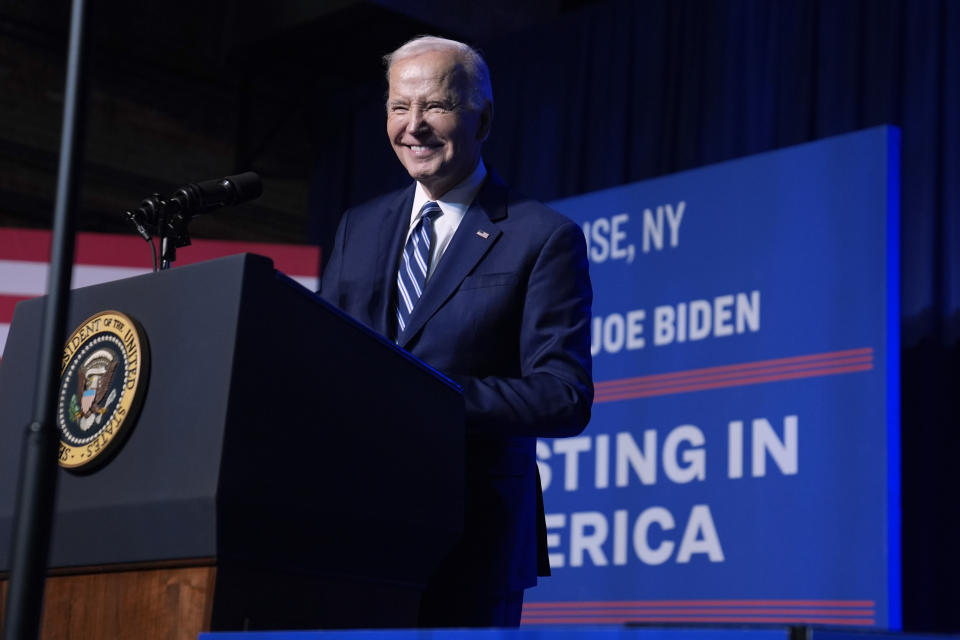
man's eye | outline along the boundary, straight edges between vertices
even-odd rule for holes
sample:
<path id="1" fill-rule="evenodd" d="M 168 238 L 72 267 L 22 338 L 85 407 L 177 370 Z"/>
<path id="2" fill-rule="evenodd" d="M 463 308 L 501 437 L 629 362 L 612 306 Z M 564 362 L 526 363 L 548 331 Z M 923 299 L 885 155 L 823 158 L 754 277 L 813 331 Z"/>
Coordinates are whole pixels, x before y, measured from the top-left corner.
<path id="1" fill-rule="evenodd" d="M 429 103 L 426 107 L 426 109 L 432 112 L 439 112 L 448 111 L 447 106 L 441 103 Z"/>
<path id="2" fill-rule="evenodd" d="M 407 111 L 407 107 L 404 105 L 390 105 L 389 109 L 391 113 L 402 113 Z"/>

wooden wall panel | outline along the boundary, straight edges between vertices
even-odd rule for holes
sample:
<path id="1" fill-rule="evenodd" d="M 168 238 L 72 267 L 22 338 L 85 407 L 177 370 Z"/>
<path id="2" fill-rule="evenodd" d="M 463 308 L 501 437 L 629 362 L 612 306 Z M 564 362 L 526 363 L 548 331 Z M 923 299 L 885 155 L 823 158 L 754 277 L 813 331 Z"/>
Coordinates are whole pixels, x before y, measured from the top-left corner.
<path id="1" fill-rule="evenodd" d="M 216 571 L 213 566 L 92 573 L 47 578 L 41 636 L 45 640 L 78 640 L 110 638 L 137 638 L 141 640 L 195 640 L 198 633 L 209 629 Z M 6 581 L 0 581 L 0 610 L 5 602 Z"/>

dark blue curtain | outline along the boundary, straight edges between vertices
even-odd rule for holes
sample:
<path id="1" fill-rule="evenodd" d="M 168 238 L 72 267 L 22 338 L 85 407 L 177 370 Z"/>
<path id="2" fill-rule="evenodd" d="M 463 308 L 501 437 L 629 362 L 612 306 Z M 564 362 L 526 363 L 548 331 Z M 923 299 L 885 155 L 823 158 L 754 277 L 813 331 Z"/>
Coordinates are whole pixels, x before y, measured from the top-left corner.
<path id="1" fill-rule="evenodd" d="M 960 101 L 960 2 L 949 0 L 626 0 L 596 3 L 549 24 L 479 45 L 491 65 L 496 103 L 494 127 L 485 157 L 510 183 L 543 201 L 595 190 L 882 124 L 894 124 L 902 130 L 902 400 L 904 505 L 904 615 L 908 629 L 960 629 L 960 565 L 954 545 L 960 514 L 955 497 L 960 383 Z M 384 85 L 380 78 L 343 96 L 328 113 L 311 206 L 314 240 L 326 243 L 342 209 L 406 181 L 385 140 L 382 105 Z"/>

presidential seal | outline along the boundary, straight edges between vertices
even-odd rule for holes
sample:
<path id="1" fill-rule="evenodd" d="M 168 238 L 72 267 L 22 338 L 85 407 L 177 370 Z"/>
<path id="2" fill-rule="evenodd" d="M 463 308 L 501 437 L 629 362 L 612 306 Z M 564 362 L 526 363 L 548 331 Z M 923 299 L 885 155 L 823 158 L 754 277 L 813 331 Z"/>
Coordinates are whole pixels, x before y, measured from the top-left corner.
<path id="1" fill-rule="evenodd" d="M 116 311 L 104 311 L 89 318 L 79 325 L 66 342 L 63 353 L 57 412 L 57 424 L 60 435 L 59 462 L 62 467 L 76 471 L 91 470 L 105 463 L 119 448 L 135 422 L 147 387 L 148 347 L 144 333 L 137 323 L 127 315 Z"/>

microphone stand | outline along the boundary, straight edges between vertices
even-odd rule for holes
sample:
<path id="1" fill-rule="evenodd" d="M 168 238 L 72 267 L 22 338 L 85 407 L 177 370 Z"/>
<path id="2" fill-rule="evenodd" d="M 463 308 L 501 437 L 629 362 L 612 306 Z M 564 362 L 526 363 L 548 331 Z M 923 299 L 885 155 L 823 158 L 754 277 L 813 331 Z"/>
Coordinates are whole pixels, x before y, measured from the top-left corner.
<path id="1" fill-rule="evenodd" d="M 189 213 L 178 211 L 170 213 L 168 207 L 165 211 L 160 228 L 161 250 L 161 270 L 168 269 L 176 259 L 176 252 L 177 248 L 189 246 L 191 242 L 189 235 L 188 224 L 192 217 Z"/>
<path id="2" fill-rule="evenodd" d="M 23 448 L 10 556 L 11 568 L 3 632 L 3 640 L 25 640 L 37 637 L 39 632 L 58 474 L 57 458 L 59 439 L 55 424 L 56 395 L 59 385 L 61 357 L 65 333 L 74 250 L 75 220 L 82 151 L 85 80 L 83 67 L 85 11 L 84 0 L 73 0 L 71 15 L 61 142 L 47 297 L 43 318 L 43 327 L 35 397 L 34 419 L 27 428 Z"/>
<path id="3" fill-rule="evenodd" d="M 160 242 L 160 259 L 159 266 L 155 264 L 154 271 L 169 269 L 175 261 L 177 248 L 185 247 L 191 244 L 188 226 L 192 216 L 189 212 L 185 211 L 183 205 L 174 199 L 163 200 L 159 194 L 155 193 L 143 200 L 138 210 L 129 210 L 124 213 L 126 217 L 136 228 L 139 235 L 152 244 L 152 237 L 157 236 Z"/>

